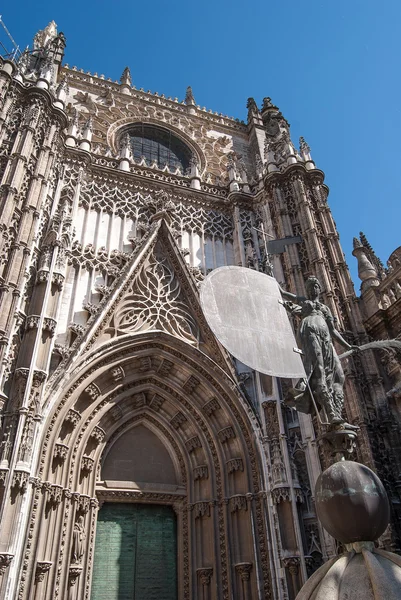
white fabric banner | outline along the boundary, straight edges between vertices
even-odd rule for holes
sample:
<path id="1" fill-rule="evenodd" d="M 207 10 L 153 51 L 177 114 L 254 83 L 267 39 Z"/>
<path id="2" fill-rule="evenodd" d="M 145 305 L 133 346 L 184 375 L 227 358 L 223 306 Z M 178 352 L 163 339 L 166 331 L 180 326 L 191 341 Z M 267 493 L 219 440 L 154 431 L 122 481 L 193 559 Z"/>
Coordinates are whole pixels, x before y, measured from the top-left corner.
<path id="1" fill-rule="evenodd" d="M 261 373 L 284 378 L 294 378 L 306 377 L 300 354 L 296 352 L 297 345 L 286 310 L 281 303 L 281 295 L 277 281 L 273 278 L 248 268 L 230 266 L 216 269 L 209 274 L 201 285 L 200 293 L 201 303 L 207 322 L 221 344 L 236 358 L 246 365 Z"/>

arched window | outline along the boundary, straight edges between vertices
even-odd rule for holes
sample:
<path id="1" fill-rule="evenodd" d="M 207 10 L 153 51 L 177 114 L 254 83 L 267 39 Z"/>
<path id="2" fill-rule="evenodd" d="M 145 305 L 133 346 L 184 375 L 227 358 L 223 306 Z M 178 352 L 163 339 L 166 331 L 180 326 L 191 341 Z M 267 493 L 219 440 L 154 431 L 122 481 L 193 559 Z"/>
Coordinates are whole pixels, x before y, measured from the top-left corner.
<path id="1" fill-rule="evenodd" d="M 135 161 L 138 162 L 144 157 L 149 165 L 155 163 L 162 169 L 167 165 L 172 172 L 179 166 L 184 174 L 189 165 L 192 153 L 190 149 L 178 138 L 170 131 L 153 125 L 141 123 L 133 126 L 128 131 L 130 136 L 133 156 Z"/>

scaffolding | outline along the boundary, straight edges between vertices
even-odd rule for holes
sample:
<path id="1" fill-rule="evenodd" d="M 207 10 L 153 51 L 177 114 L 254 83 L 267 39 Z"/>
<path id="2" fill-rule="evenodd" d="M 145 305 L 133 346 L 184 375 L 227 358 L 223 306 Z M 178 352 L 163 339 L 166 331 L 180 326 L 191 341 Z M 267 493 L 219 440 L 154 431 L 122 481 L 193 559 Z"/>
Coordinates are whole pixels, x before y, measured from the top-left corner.
<path id="1" fill-rule="evenodd" d="M 0 55 L 4 58 L 10 60 L 17 61 L 20 57 L 22 53 L 19 47 L 10 33 L 3 20 L 0 14 Z"/>

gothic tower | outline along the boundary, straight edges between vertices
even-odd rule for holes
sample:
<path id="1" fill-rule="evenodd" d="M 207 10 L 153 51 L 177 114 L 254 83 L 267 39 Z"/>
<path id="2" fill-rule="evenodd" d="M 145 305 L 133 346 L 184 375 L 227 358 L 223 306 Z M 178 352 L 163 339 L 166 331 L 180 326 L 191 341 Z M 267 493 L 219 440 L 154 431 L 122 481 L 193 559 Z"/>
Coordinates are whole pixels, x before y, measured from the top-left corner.
<path id="1" fill-rule="evenodd" d="M 122 597 L 173 600 L 292 599 L 310 574 L 336 551 L 335 542 L 318 526 L 312 492 L 319 471 L 332 460 L 318 444 L 319 422 L 286 407 L 281 400 L 288 382 L 261 375 L 235 361 L 216 341 L 200 309 L 198 285 L 211 269 L 226 265 L 238 265 L 273 274 L 287 289 L 303 294 L 305 277 L 315 273 L 322 283 L 325 299 L 345 336 L 352 342 L 363 342 L 366 334 L 327 198 L 323 172 L 315 167 L 307 143 L 301 138 L 299 150 L 293 145 L 287 120 L 267 97 L 260 111 L 252 98 L 248 100 L 248 124 L 199 107 L 189 87 L 183 101 L 136 88 L 127 67 L 118 83 L 62 64 L 65 39 L 53 22 L 35 36 L 33 47 L 17 60 L 0 60 L 0 227 L 0 328 L 2 423 L 0 450 L 0 599 L 40 600 L 118 600 Z M 378 443 L 389 445 L 386 426 L 376 432 L 384 389 L 374 354 L 366 353 L 347 361 L 347 419 L 360 427 L 358 459 L 381 472 L 386 456 L 378 456 Z M 297 238 L 279 254 L 267 254 L 264 233 L 274 239 Z M 398 458 L 386 477 L 396 511 L 400 500 L 397 486 Z M 399 532 L 395 520 L 382 545 L 397 545 Z"/>

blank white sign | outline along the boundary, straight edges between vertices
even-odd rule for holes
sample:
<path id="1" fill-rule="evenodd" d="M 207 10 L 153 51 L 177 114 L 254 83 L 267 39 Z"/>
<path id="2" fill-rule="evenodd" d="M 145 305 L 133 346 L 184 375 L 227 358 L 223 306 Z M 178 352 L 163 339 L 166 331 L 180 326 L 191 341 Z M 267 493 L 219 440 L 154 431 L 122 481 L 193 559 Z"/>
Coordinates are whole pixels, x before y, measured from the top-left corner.
<path id="1" fill-rule="evenodd" d="M 298 347 L 285 309 L 281 303 L 281 296 L 277 281 L 273 278 L 248 268 L 229 266 L 213 270 L 201 284 L 200 295 L 202 308 L 209 325 L 219 341 L 232 355 L 246 365 L 259 372 L 273 376 L 285 378 L 295 378 L 306 377 L 300 354 L 293 350 Z"/>

